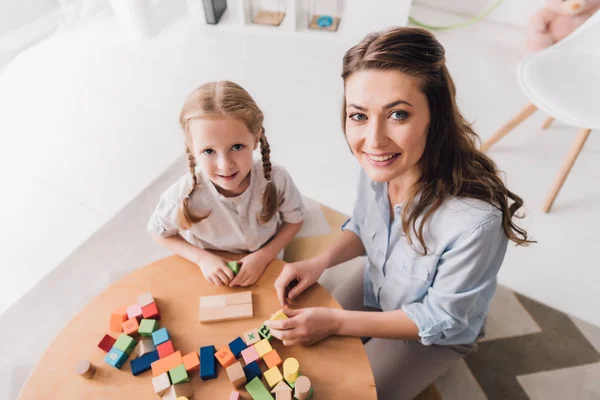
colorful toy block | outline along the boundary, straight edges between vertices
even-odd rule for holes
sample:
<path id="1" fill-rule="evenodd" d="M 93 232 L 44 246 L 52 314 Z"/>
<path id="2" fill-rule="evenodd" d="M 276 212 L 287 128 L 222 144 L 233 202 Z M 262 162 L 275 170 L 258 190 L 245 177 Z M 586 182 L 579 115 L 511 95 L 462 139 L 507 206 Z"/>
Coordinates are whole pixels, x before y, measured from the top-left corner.
<path id="1" fill-rule="evenodd" d="M 236 391 L 233 391 L 230 395 L 230 396 L 229 400 L 241 400 L 240 393 Z"/>
<path id="2" fill-rule="evenodd" d="M 254 330 L 247 331 L 243 333 L 242 337 L 247 346 L 250 346 L 256 343 L 261 340 L 261 338 L 259 334 L 258 329 L 252 329 Z"/>
<path id="3" fill-rule="evenodd" d="M 206 296 L 200 297 L 200 303 L 199 320 L 203 323 L 208 323 L 249 318 L 253 317 L 252 295 L 250 291 L 246 291 L 227 295 Z"/>
<path id="4" fill-rule="evenodd" d="M 130 365 L 131 369 L 133 375 L 136 376 L 151 369 L 151 364 L 160 359 L 157 351 L 156 350 L 139 357 L 130 361 Z"/>
<path id="5" fill-rule="evenodd" d="M 284 310 L 280 310 L 273 314 L 272 314 L 270 319 L 273 320 L 283 320 L 288 319 L 287 315 L 282 311 Z"/>
<path id="6" fill-rule="evenodd" d="M 235 357 L 229 348 L 229 346 L 224 346 L 215 353 L 215 357 L 224 368 L 226 368 L 234 363 L 236 359 Z"/>
<path id="7" fill-rule="evenodd" d="M 254 345 L 255 348 L 258 354 L 261 358 L 266 354 L 273 350 L 270 343 L 267 339 L 263 339 Z"/>
<path id="8" fill-rule="evenodd" d="M 200 363 L 198 353 L 192 352 L 182 357 L 182 358 L 186 371 L 191 372 L 199 368 Z"/>
<path id="9" fill-rule="evenodd" d="M 115 343 L 116 339 L 111 336 L 106 334 L 103 338 L 98 344 L 98 347 L 104 351 L 108 353 Z"/>
<path id="10" fill-rule="evenodd" d="M 166 328 L 162 328 L 152 332 L 152 336 L 153 342 L 156 346 L 169 340 L 170 340 L 170 336 Z"/>
<path id="11" fill-rule="evenodd" d="M 155 301 L 153 297 L 150 292 L 148 292 L 138 296 L 138 305 L 143 308 L 145 306 L 154 303 Z"/>
<path id="12" fill-rule="evenodd" d="M 128 335 L 133 334 L 137 332 L 139 328 L 139 324 L 137 319 L 136 318 L 132 318 L 122 323 L 123 332 Z"/>
<path id="13" fill-rule="evenodd" d="M 278 367 L 276 366 L 271 368 L 264 372 L 264 377 L 270 387 L 272 388 L 284 379 Z"/>
<path id="14" fill-rule="evenodd" d="M 139 325 L 138 332 L 141 335 L 139 336 L 152 337 L 152 333 L 158 329 L 158 323 L 156 320 L 152 319 L 142 319 Z"/>
<path id="15" fill-rule="evenodd" d="M 270 332 L 270 329 L 264 325 L 259 329 L 259 334 L 261 338 L 269 340 L 272 336 Z"/>
<path id="16" fill-rule="evenodd" d="M 91 379 L 94 375 L 96 371 L 96 367 L 87 360 L 81 360 L 79 361 L 78 361 L 75 368 L 78 375 L 86 379 Z"/>
<path id="17" fill-rule="evenodd" d="M 245 387 L 247 391 L 252 397 L 255 400 L 274 400 L 273 396 L 269 392 L 261 381 L 260 378 L 256 377 L 249 382 Z"/>
<path id="18" fill-rule="evenodd" d="M 274 389 L 270 392 L 275 394 L 276 400 L 293 400 L 292 397 L 292 389 L 283 381 L 281 381 L 273 388 Z"/>
<path id="19" fill-rule="evenodd" d="M 181 398 L 186 399 L 190 399 L 194 396 L 192 384 L 189 382 L 185 383 L 170 386 L 167 390 L 162 396 L 162 400 L 178 400 Z"/>
<path id="20" fill-rule="evenodd" d="M 271 368 L 279 366 L 282 362 L 282 361 L 279 355 L 276 350 L 273 350 L 263 356 L 263 360 L 264 360 L 268 368 Z"/>
<path id="21" fill-rule="evenodd" d="M 162 343 L 156 346 L 159 356 L 160 359 L 164 358 L 174 353 L 175 352 L 173 344 L 171 340 Z"/>
<path id="22" fill-rule="evenodd" d="M 231 261 L 226 263 L 226 265 L 234 272 L 234 276 L 238 274 L 240 269 L 240 265 L 238 261 Z"/>
<path id="23" fill-rule="evenodd" d="M 182 356 L 180 351 L 176 351 L 176 352 L 166 357 L 154 362 L 151 366 L 152 368 L 153 376 L 157 376 L 172 369 L 181 364 L 183 364 Z"/>
<path id="24" fill-rule="evenodd" d="M 136 341 L 131 337 L 125 334 L 121 334 L 114 344 L 113 348 L 119 349 L 120 350 L 128 355 L 130 355 L 135 347 L 136 343 Z"/>
<path id="25" fill-rule="evenodd" d="M 153 383 L 155 393 L 159 396 L 161 396 L 170 388 L 171 384 L 168 373 L 162 373 L 152 379 L 152 385 Z"/>
<path id="26" fill-rule="evenodd" d="M 135 318 L 139 320 L 142 318 L 142 310 L 140 305 L 138 304 L 134 304 L 126 308 L 127 309 L 128 319 Z"/>
<path id="27" fill-rule="evenodd" d="M 185 382 L 187 382 L 190 380 L 184 365 L 182 364 L 181 364 L 177 366 L 176 367 L 169 370 L 169 376 L 172 383 L 174 385 Z"/>
<path id="28" fill-rule="evenodd" d="M 256 377 L 260 377 L 262 374 L 262 372 L 259 365 L 257 361 L 256 361 L 246 365 L 243 369 L 246 376 L 248 382 L 252 380 Z"/>
<path id="29" fill-rule="evenodd" d="M 285 380 L 290 384 L 293 384 L 297 379 L 299 375 L 299 362 L 294 358 L 287 358 L 283 363 L 283 372 Z"/>
<path id="30" fill-rule="evenodd" d="M 208 380 L 217 378 L 216 370 L 215 347 L 211 345 L 212 346 L 205 346 L 200 348 L 200 376 L 202 380 Z"/>
<path id="31" fill-rule="evenodd" d="M 236 358 L 240 357 L 242 351 L 248 347 L 246 345 L 240 336 L 231 342 L 229 343 L 229 347 L 231 351 Z"/>
<path id="32" fill-rule="evenodd" d="M 104 358 L 105 362 L 114 367 L 120 369 L 124 364 L 127 359 L 127 354 L 122 351 L 118 349 L 113 347 Z"/>
<path id="33" fill-rule="evenodd" d="M 143 318 L 148 319 L 156 319 L 156 320 L 160 319 L 160 316 L 158 308 L 156 303 L 152 303 L 142 307 L 142 314 Z"/>
<path id="34" fill-rule="evenodd" d="M 247 365 L 259 359 L 260 359 L 260 357 L 254 346 L 250 346 L 242 351 L 241 353 L 242 357 L 243 358 L 246 365 Z"/>
<path id="35" fill-rule="evenodd" d="M 128 318 L 127 311 L 127 307 L 121 307 L 112 313 L 110 319 L 110 331 L 119 333 L 123 331 L 122 325 Z"/>
<path id="36" fill-rule="evenodd" d="M 226 372 L 230 381 L 235 388 L 240 388 L 247 383 L 246 377 L 242 366 L 240 362 L 235 362 L 235 363 L 226 368 Z"/>
<path id="37" fill-rule="evenodd" d="M 299 400 L 311 400 L 313 395 L 313 388 L 309 378 L 305 376 L 299 376 L 295 383 L 295 388 L 294 397 Z"/>
<path id="38" fill-rule="evenodd" d="M 137 358 L 141 357 L 146 354 L 152 352 L 156 350 L 156 346 L 153 343 L 152 339 L 150 338 L 144 338 L 140 339 L 133 352 L 132 353 L 132 357 Z"/>

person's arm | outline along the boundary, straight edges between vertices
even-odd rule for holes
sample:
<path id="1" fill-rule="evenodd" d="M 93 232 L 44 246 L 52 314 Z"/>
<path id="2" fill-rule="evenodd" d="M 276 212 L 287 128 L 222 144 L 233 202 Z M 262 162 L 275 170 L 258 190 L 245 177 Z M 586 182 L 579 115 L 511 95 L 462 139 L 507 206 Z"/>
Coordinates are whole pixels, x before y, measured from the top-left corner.
<path id="1" fill-rule="evenodd" d="M 191 244 L 184 239 L 178 234 L 171 236 L 164 237 L 157 234 L 151 234 L 154 241 L 163 246 L 172 252 L 196 264 L 198 264 L 203 257 L 206 257 L 212 254 L 207 251 Z"/>
<path id="2" fill-rule="evenodd" d="M 303 224 L 303 221 L 296 223 L 289 223 L 285 222 L 281 225 L 279 229 L 273 238 L 264 246 L 258 251 L 264 253 L 266 258 L 270 261 L 276 258 L 280 251 L 286 247 L 293 239 L 300 230 Z"/>

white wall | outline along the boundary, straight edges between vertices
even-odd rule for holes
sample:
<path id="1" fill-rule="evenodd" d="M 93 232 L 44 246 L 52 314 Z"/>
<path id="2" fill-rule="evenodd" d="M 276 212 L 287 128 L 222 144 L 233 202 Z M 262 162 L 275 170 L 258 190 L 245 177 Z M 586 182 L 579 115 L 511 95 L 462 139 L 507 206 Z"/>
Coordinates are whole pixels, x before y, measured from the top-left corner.
<path id="1" fill-rule="evenodd" d="M 7 33 L 51 12 L 57 8 L 58 4 L 56 0 L 0 0 L 0 36 Z"/>
<path id="2" fill-rule="evenodd" d="M 543 7 L 547 0 L 504 0 L 502 4 L 489 15 L 488 19 L 501 23 L 520 26 L 525 26 L 529 17 L 534 14 L 537 10 Z M 425 6 L 442 10 L 450 11 L 467 16 L 473 16 L 478 15 L 483 12 L 496 3 L 496 0 L 414 0 L 414 4 Z"/>

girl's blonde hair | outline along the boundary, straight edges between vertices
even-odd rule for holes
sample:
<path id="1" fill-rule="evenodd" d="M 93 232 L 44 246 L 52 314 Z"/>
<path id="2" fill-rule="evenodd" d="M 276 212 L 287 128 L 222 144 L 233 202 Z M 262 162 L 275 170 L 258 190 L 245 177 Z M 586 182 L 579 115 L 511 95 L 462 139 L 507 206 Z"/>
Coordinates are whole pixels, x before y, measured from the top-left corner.
<path id="1" fill-rule="evenodd" d="M 196 162 L 192 149 L 192 139 L 188 129 L 190 119 L 217 119 L 227 117 L 234 118 L 242 122 L 253 135 L 260 135 L 260 148 L 262 156 L 263 172 L 265 178 L 268 182 L 263 196 L 263 205 L 262 210 L 258 218 L 260 222 L 265 223 L 272 219 L 276 213 L 280 204 L 277 198 L 277 193 L 275 185 L 271 180 L 270 147 L 266 137 L 263 125 L 264 115 L 247 91 L 235 83 L 228 81 L 221 81 L 207 83 L 197 88 L 189 94 L 182 108 L 180 115 L 180 123 L 185 135 L 185 143 L 189 166 L 189 171 L 192 177 L 192 184 L 187 195 L 182 201 L 178 213 L 178 223 L 184 229 L 188 229 L 194 224 L 199 222 L 208 216 L 195 213 L 190 207 L 189 200 L 200 183 L 195 172 Z"/>

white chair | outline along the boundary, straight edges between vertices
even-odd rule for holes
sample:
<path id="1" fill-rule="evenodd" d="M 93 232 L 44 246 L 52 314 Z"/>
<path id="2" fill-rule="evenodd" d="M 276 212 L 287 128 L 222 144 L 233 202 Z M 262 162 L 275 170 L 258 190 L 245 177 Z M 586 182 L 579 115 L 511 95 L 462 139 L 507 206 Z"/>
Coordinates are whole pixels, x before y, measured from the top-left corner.
<path id="1" fill-rule="evenodd" d="M 550 115 L 544 123 L 542 128 L 547 129 L 555 119 L 580 128 L 581 128 L 552 188 L 545 201 L 543 211 L 548 213 L 592 129 L 600 129 L 600 12 L 596 12 L 591 18 L 570 35 L 558 43 L 546 49 L 527 55 L 518 66 L 518 77 L 521 88 L 531 102 L 511 120 L 482 145 L 482 150 L 485 151 L 539 109 Z"/>

